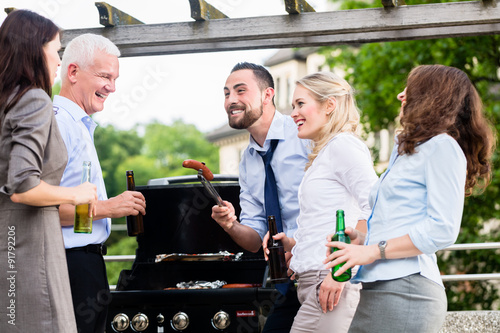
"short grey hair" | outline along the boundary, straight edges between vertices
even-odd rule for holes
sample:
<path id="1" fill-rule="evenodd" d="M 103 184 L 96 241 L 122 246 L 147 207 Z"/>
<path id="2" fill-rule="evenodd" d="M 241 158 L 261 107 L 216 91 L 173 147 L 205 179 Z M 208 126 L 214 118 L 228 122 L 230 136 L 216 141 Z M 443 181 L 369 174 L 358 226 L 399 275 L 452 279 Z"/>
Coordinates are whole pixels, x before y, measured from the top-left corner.
<path id="1" fill-rule="evenodd" d="M 100 35 L 87 33 L 79 36 L 70 41 L 66 47 L 62 58 L 61 69 L 61 77 L 64 81 L 67 75 L 67 71 L 69 64 L 74 63 L 83 69 L 88 68 L 93 62 L 96 52 L 100 51 L 106 54 L 113 55 L 118 57 L 121 55 L 117 46 L 107 38 Z"/>

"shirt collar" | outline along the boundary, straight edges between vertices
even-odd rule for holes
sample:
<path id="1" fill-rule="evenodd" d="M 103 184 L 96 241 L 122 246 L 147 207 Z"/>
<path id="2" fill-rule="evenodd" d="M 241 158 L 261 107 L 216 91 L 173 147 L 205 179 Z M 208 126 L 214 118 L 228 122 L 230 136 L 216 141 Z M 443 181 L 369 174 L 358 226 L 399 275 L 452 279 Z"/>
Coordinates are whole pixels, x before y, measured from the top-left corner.
<path id="1" fill-rule="evenodd" d="M 70 116 L 72 117 L 75 122 L 81 121 L 92 134 L 93 130 L 97 127 L 97 123 L 95 123 L 91 117 L 79 106 L 71 100 L 65 97 L 58 95 L 54 96 L 54 104 L 59 106 L 54 106 L 54 111 L 56 115 L 59 111 L 59 108 L 62 108 L 67 111 Z"/>
<path id="2" fill-rule="evenodd" d="M 274 139 L 283 140 L 285 139 L 285 115 L 281 114 L 279 111 L 275 110 L 275 114 L 274 115 L 273 120 L 267 134 L 265 142 L 263 147 L 259 146 L 252 136 L 250 136 L 249 151 L 252 156 L 255 151 L 267 151 L 270 146 L 270 141 Z"/>

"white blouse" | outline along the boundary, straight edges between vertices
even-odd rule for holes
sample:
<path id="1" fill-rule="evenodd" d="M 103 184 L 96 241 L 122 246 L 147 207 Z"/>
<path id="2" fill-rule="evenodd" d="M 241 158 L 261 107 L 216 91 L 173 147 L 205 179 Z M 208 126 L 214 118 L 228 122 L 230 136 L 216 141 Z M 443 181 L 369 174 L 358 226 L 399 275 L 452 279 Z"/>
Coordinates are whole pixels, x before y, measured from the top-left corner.
<path id="1" fill-rule="evenodd" d="M 322 270 L 327 248 L 325 246 L 327 235 L 335 233 L 336 229 L 336 211 L 340 209 L 344 210 L 346 227 L 355 227 L 358 220 L 368 219 L 371 211 L 368 200 L 370 191 L 377 178 L 368 148 L 361 140 L 351 133 L 340 133 L 333 138 L 320 152 L 306 172 L 300 185 L 298 194 L 299 198 L 300 212 L 297 222 L 298 228 L 294 235 L 296 244 L 292 250 L 293 256 L 289 267 L 296 273 L 302 273 L 313 270 Z"/>

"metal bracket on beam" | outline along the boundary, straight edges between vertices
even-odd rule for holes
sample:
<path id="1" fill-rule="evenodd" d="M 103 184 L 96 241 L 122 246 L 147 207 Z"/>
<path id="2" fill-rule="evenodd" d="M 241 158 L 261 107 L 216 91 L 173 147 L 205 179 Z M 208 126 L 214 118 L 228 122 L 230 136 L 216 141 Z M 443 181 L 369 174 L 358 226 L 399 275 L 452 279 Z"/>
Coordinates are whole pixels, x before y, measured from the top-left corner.
<path id="1" fill-rule="evenodd" d="M 405 0 L 381 0 L 382 4 L 384 7 L 385 8 L 391 8 L 395 7 L 402 6 L 406 5 Z"/>
<path id="2" fill-rule="evenodd" d="M 213 6 L 208 3 L 204 0 L 189 0 L 190 5 L 191 9 L 191 16 L 194 20 L 199 21 L 207 21 L 213 19 L 218 19 L 229 18 L 226 15 Z"/>
<path id="3" fill-rule="evenodd" d="M 11 12 L 17 9 L 14 7 L 6 7 L 8 8 L 4 8 L 5 13 L 7 13 L 7 15 Z"/>
<path id="4" fill-rule="evenodd" d="M 489 7 L 496 8 L 497 6 L 497 0 L 482 0 L 483 3 L 485 7 Z"/>
<path id="5" fill-rule="evenodd" d="M 98 8 L 99 14 L 100 24 L 106 27 L 110 27 L 124 25 L 144 24 L 145 23 L 133 17 L 126 13 L 121 11 L 105 2 L 95 2 L 95 6 Z"/>
<path id="6" fill-rule="evenodd" d="M 306 0 L 285 0 L 285 7 L 286 11 L 290 14 L 298 14 L 306 12 L 315 12 L 315 10 L 312 6 L 308 4 Z"/>

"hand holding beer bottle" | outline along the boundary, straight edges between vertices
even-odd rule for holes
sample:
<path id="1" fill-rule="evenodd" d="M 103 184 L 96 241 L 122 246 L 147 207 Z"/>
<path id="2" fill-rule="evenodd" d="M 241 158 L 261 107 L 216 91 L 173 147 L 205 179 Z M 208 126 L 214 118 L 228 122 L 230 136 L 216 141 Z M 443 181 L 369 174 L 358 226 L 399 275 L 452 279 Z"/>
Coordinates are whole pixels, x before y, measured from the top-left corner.
<path id="1" fill-rule="evenodd" d="M 349 236 L 345 232 L 345 227 L 344 210 L 337 210 L 336 215 L 337 220 L 336 225 L 336 233 L 332 236 L 332 241 L 336 241 L 343 242 L 350 245 L 350 240 Z M 341 263 L 341 264 L 334 266 L 332 270 L 332 277 L 335 281 L 340 282 L 344 282 L 350 280 L 351 276 L 351 268 L 347 269 L 344 273 L 339 276 L 334 275 L 345 263 Z M 337 248 L 331 248 L 332 252 L 337 251 Z"/>

